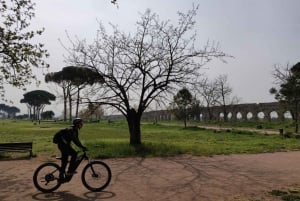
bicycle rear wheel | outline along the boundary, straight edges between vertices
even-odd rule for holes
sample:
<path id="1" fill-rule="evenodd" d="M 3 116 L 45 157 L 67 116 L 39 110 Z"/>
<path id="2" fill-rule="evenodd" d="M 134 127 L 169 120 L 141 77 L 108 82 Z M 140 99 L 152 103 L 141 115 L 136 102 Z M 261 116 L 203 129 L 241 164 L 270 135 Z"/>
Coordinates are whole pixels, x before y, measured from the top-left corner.
<path id="1" fill-rule="evenodd" d="M 42 192 L 47 193 L 52 192 L 60 187 L 61 183 L 59 181 L 60 166 L 55 163 L 45 163 L 41 165 L 35 170 L 33 177 L 33 182 L 36 188 Z"/>
<path id="2" fill-rule="evenodd" d="M 85 187 L 89 190 L 93 192 L 98 192 L 102 190 L 108 186 L 111 180 L 111 171 L 109 167 L 106 163 L 99 161 L 93 161 L 85 166 L 82 172 L 81 179 Z"/>

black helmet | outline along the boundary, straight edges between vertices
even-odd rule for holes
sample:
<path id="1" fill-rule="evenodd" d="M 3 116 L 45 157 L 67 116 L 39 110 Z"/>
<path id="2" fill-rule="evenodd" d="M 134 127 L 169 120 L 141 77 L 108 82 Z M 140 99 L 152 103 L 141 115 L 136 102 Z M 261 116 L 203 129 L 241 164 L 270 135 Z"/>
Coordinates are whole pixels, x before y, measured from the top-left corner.
<path id="1" fill-rule="evenodd" d="M 84 121 L 80 118 L 75 118 L 73 121 L 73 125 L 76 125 L 83 122 Z"/>

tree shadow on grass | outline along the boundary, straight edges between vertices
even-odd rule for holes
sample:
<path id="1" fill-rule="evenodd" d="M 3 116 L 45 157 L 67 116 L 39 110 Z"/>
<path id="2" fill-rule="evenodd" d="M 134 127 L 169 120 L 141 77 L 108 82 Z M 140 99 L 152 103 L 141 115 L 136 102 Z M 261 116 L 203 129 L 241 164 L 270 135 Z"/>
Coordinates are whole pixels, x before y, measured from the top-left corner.
<path id="1" fill-rule="evenodd" d="M 184 153 L 181 149 L 181 148 L 175 145 L 172 145 L 164 143 L 151 143 L 147 142 L 149 143 L 145 143 L 133 146 L 134 150 L 134 156 L 143 157 L 153 157 L 157 156 L 162 157 L 167 157 L 179 155 Z"/>
<path id="2" fill-rule="evenodd" d="M 45 200 L 50 201 L 86 201 L 103 200 L 115 197 L 116 194 L 113 192 L 108 191 L 94 192 L 90 192 L 84 193 L 82 197 L 80 197 L 71 193 L 67 191 L 60 191 L 62 192 L 44 193 L 39 193 L 32 195 L 32 199 L 35 200 L 41 201 Z"/>

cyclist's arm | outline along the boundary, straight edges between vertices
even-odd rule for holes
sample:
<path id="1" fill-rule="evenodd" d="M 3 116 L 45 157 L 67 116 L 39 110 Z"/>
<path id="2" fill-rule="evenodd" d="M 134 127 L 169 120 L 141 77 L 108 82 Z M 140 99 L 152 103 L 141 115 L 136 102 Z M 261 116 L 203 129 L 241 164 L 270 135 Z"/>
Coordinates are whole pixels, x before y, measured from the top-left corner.
<path id="1" fill-rule="evenodd" d="M 82 144 L 79 139 L 78 134 L 78 132 L 74 131 L 72 137 L 74 138 L 72 139 L 75 145 L 83 149 L 86 149 L 86 147 L 82 145 Z"/>

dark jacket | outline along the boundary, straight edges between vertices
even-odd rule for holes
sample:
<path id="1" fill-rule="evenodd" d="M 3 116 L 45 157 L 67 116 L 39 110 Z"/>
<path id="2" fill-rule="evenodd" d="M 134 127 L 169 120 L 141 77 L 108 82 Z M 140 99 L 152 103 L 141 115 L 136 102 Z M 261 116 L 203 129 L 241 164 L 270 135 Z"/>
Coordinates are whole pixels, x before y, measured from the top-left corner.
<path id="1" fill-rule="evenodd" d="M 71 142 L 72 142 L 76 145 L 81 148 L 85 148 L 81 143 L 78 136 L 78 130 L 73 127 L 68 128 L 63 130 L 63 134 L 59 137 L 61 138 L 58 142 L 58 143 L 62 143 L 67 145 L 70 146 Z"/>

